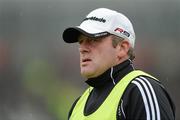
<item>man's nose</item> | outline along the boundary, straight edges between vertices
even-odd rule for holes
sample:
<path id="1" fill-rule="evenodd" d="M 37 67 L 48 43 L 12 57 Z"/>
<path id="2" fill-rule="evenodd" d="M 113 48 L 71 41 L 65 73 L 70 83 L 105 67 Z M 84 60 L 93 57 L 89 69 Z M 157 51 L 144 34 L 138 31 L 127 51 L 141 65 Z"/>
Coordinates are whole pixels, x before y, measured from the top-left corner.
<path id="1" fill-rule="evenodd" d="M 88 46 L 87 42 L 84 42 L 80 44 L 79 49 L 80 54 L 81 53 L 85 53 L 90 51 L 89 44 Z"/>

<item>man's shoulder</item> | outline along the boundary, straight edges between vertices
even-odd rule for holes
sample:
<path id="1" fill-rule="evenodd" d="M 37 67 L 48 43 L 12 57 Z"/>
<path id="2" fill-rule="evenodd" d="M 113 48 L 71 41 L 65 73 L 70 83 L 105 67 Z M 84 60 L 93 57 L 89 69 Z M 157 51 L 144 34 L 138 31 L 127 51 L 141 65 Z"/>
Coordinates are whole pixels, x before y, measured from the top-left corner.
<path id="1" fill-rule="evenodd" d="M 123 107 L 124 109 L 129 108 L 130 110 L 138 110 L 133 112 L 137 112 L 138 111 L 143 113 L 144 110 L 145 114 L 150 113 L 152 113 L 149 115 L 154 115 L 152 114 L 158 115 L 155 117 L 161 116 L 162 119 L 169 118 L 173 119 L 175 114 L 175 109 L 173 101 L 172 102 L 171 98 L 166 90 L 159 80 L 154 80 L 156 79 L 146 76 L 139 76 L 134 79 L 131 82 L 126 89 L 123 95 L 121 100 L 125 102 L 123 102 Z M 145 108 L 141 110 L 139 108 Z M 156 112 L 156 113 L 154 112 L 155 110 Z M 132 111 L 130 112 L 133 113 Z M 163 109 L 163 113 L 162 111 Z M 166 114 L 167 113 L 169 114 Z"/>
<path id="2" fill-rule="evenodd" d="M 137 94 L 135 95 L 140 94 L 142 94 L 143 91 L 149 92 L 153 92 L 161 90 L 164 91 L 164 87 L 159 80 L 157 80 L 148 76 L 139 76 L 135 78 L 134 78 L 127 87 L 124 94 L 130 95 Z"/>

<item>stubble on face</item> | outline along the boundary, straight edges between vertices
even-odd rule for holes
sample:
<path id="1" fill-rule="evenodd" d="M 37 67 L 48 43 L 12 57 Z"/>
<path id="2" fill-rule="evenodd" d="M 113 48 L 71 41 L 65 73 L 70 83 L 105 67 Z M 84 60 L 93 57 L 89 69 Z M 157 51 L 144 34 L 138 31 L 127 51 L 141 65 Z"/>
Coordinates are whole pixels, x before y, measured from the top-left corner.
<path id="1" fill-rule="evenodd" d="M 93 41 L 89 43 L 80 43 L 80 61 L 81 75 L 87 78 L 91 78 L 96 77 L 103 73 L 104 72 L 109 68 L 115 64 L 113 63 L 116 56 L 115 55 L 115 49 L 112 45 L 112 41 L 110 36 L 107 37 L 102 39 L 103 40 L 97 41 Z"/>

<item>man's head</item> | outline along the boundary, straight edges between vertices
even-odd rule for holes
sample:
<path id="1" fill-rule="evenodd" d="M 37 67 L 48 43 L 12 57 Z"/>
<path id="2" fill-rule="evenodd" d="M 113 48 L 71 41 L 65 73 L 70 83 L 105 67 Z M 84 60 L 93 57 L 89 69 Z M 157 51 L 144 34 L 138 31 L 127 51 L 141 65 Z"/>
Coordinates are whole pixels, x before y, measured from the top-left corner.
<path id="1" fill-rule="evenodd" d="M 91 78 L 96 77 L 100 75 L 104 72 L 111 67 L 116 65 L 122 62 L 127 59 L 132 58 L 133 58 L 133 51 L 135 40 L 135 35 L 132 24 L 131 23 L 127 17 L 126 17 L 122 14 L 112 10 L 104 8 L 99 8 L 89 13 L 80 25 L 81 26 L 71 27 L 66 29 L 63 34 L 63 38 L 65 42 L 70 43 L 79 42 L 80 60 L 81 74 L 87 78 Z"/>

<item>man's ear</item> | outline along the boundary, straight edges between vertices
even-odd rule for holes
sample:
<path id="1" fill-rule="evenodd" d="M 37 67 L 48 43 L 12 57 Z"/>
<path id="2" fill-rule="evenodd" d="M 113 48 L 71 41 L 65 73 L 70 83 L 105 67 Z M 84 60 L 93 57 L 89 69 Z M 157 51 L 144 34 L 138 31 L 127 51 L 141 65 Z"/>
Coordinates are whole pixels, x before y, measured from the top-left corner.
<path id="1" fill-rule="evenodd" d="M 118 54 L 118 58 L 120 59 L 124 58 L 128 58 L 128 52 L 130 48 L 130 44 L 129 41 L 125 40 L 124 40 L 120 42 L 119 42 L 117 46 Z"/>

